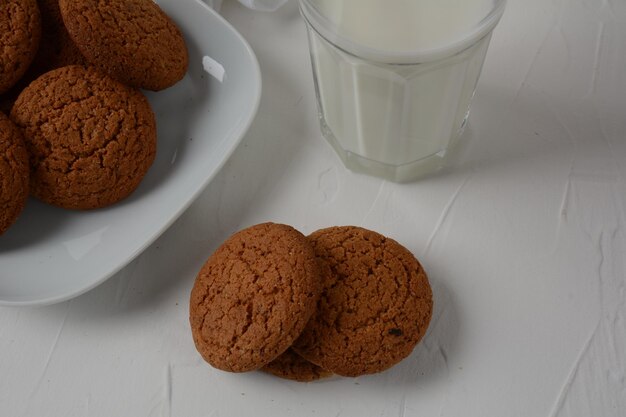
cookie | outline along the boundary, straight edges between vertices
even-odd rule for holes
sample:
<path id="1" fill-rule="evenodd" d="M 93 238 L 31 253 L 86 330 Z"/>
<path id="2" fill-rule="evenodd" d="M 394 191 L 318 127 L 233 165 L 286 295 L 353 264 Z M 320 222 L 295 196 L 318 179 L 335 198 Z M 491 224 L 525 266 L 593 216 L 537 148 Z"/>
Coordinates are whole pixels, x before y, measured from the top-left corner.
<path id="1" fill-rule="evenodd" d="M 71 38 L 88 61 L 121 82 L 131 86 L 157 91 L 173 85 L 184 77 L 188 66 L 188 54 L 184 39 L 179 29 L 167 15 L 151 0 L 110 0 L 106 1 L 88 0 L 60 0 L 59 3 L 63 19 Z"/>
<path id="2" fill-rule="evenodd" d="M 11 122 L 7 116 L 0 112 L 0 236 L 12 225 L 24 208 L 28 194 L 29 174 L 28 157 L 21 133 L 17 127 Z"/>
<path id="3" fill-rule="evenodd" d="M 38 49 L 41 35 L 41 26 L 39 9 L 35 0 L 3 0 L 0 4 L 0 94 L 5 93 L 23 76 L 31 63 Z"/>
<path id="4" fill-rule="evenodd" d="M 306 360 L 299 355 L 292 349 L 288 350 L 260 370 L 282 378 L 302 382 L 309 382 L 321 379 L 332 375 L 333 374 Z"/>
<path id="5" fill-rule="evenodd" d="M 87 62 L 69 36 L 63 22 L 59 8 L 58 0 L 37 0 L 41 18 L 41 38 L 39 47 L 33 61 L 24 75 L 10 90 L 0 96 L 0 110 L 9 113 L 15 101 L 23 89 L 40 76 L 48 71 L 70 65 L 85 65 Z"/>
<path id="6" fill-rule="evenodd" d="M 322 275 L 322 294 L 318 303 L 317 312 L 293 346 L 295 351 L 310 362 L 339 375 L 346 376 L 356 376 L 383 371 L 407 357 L 425 333 L 431 318 L 433 305 L 431 289 L 426 275 L 421 265 L 410 252 L 398 243 L 375 232 L 351 226 L 323 228 L 308 237 L 323 268 Z"/>
<path id="7" fill-rule="evenodd" d="M 131 194 L 139 184 L 154 160 L 156 151 L 156 120 L 147 99 L 137 90 L 119 83 L 92 67 L 68 66 L 48 72 L 33 82 L 21 93 L 12 109 L 11 118 L 22 129 L 30 159 L 31 175 L 30 188 L 31 194 L 49 204 L 71 209 L 91 209 L 104 207 L 117 202 Z"/>
<path id="8" fill-rule="evenodd" d="M 314 312 L 320 290 L 319 272 L 314 253 L 305 236 L 290 226 L 271 223 L 264 223 L 243 230 L 230 237 L 209 257 L 197 276 L 190 298 L 190 323 L 196 348 L 205 360 L 216 368 L 233 372 L 244 372 L 258 369 L 269 363 L 285 351 L 300 334 Z"/>
<path id="9" fill-rule="evenodd" d="M 54 69 L 70 65 L 86 65 L 87 62 L 80 52 L 78 48 L 71 39 L 64 25 L 59 6 L 59 0 L 37 0 L 41 15 L 42 36 L 39 49 L 27 74 L 31 81 L 35 79 L 42 74 Z"/>

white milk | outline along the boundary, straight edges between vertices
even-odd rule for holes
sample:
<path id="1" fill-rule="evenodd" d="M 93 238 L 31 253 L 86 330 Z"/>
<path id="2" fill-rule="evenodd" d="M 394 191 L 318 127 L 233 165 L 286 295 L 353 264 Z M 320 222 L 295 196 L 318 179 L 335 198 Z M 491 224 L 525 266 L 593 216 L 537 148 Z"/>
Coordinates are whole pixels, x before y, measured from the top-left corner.
<path id="1" fill-rule="evenodd" d="M 476 30 L 478 23 L 488 15 L 494 6 L 494 0 L 309 0 L 327 20 L 324 24 L 309 26 L 309 39 L 323 133 L 349 167 L 399 181 L 411 179 L 440 163 L 452 141 L 461 133 L 486 52 L 493 26 L 481 32 Z M 314 19 L 307 11 L 303 0 L 303 13 L 310 25 Z"/>

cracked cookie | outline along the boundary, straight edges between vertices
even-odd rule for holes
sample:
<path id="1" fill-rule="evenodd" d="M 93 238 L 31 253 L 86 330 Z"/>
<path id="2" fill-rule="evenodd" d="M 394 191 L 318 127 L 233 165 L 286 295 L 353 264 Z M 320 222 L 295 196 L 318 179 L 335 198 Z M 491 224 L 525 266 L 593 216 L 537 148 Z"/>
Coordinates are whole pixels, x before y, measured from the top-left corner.
<path id="1" fill-rule="evenodd" d="M 263 371 L 282 378 L 302 382 L 310 382 L 331 376 L 332 372 L 327 371 L 320 367 L 308 361 L 303 358 L 290 348 L 277 358 L 261 369 Z"/>
<path id="2" fill-rule="evenodd" d="M 67 66 L 46 73 L 29 85 L 19 96 L 11 112 L 11 118 L 22 130 L 30 159 L 30 191 L 32 195 L 50 204 L 71 209 L 91 209 L 104 207 L 124 199 L 136 189 L 154 160 L 156 151 L 156 124 L 155 117 L 147 100 L 140 91 L 124 85 L 91 67 Z"/>
<path id="3" fill-rule="evenodd" d="M 0 112 L 0 236 L 12 225 L 24 208 L 28 194 L 29 174 L 28 157 L 21 133 L 17 127 L 11 122 L 7 116 Z"/>
<path id="4" fill-rule="evenodd" d="M 190 298 L 190 322 L 194 341 L 197 349 L 204 359 L 213 366 L 226 371 L 241 372 L 259 369 L 285 352 L 299 335 L 314 312 L 320 290 L 319 272 L 314 253 L 305 236 L 290 226 L 271 223 L 264 223 L 243 230 L 230 237 L 209 257 L 197 276 Z"/>
<path id="5" fill-rule="evenodd" d="M 110 0 L 106 1 L 88 0 L 60 0 L 59 4 L 64 22 L 73 41 L 88 61 L 121 82 L 135 87 L 158 91 L 173 85 L 185 76 L 188 65 L 188 55 L 185 41 L 179 29 L 167 15 L 152 0 Z"/>
<path id="6" fill-rule="evenodd" d="M 58 0 L 37 0 L 41 18 L 41 41 L 36 54 L 30 66 L 22 78 L 8 91 L 0 97 L 0 109 L 9 112 L 21 91 L 42 74 L 54 69 L 70 65 L 85 65 L 87 62 L 69 36 L 62 20 L 59 8 Z"/>
<path id="7" fill-rule="evenodd" d="M 387 369 L 408 356 L 425 333 L 431 318 L 433 305 L 431 289 L 426 275 L 421 265 L 410 252 L 398 243 L 375 232 L 352 226 L 326 228 L 315 232 L 308 236 L 322 267 L 322 291 L 315 314 L 293 347 L 296 352 L 309 361 L 341 376 L 356 376 L 379 372 Z"/>
<path id="8" fill-rule="evenodd" d="M 0 3 L 0 94 L 9 90 L 25 73 L 36 54 L 41 35 L 41 26 L 39 9 L 35 0 L 5 0 Z"/>

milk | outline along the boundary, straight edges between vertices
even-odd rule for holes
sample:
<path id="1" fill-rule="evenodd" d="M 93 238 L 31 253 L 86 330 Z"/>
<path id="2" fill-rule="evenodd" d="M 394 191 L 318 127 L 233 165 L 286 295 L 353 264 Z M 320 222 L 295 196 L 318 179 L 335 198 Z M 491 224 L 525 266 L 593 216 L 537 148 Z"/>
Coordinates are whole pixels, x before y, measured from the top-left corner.
<path id="1" fill-rule="evenodd" d="M 339 33 L 362 45 L 385 51 L 406 51 L 430 49 L 434 47 L 445 47 L 453 41 L 463 37 L 483 18 L 493 9 L 494 0 L 317 0 L 312 2 L 322 14 L 336 26 Z"/>
<path id="2" fill-rule="evenodd" d="M 488 46 L 492 27 L 477 31 L 478 23 L 490 14 L 494 7 L 494 0 L 301 0 L 303 14 L 309 24 L 309 39 L 322 131 L 348 167 L 399 181 L 409 180 L 441 164 L 452 143 L 462 131 Z M 307 3 L 315 8 L 307 10 Z"/>

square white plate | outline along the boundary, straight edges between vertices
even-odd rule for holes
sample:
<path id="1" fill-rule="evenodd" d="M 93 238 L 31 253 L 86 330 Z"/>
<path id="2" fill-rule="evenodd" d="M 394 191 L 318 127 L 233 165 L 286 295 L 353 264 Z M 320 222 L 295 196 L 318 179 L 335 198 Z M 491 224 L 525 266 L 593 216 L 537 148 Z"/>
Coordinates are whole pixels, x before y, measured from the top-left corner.
<path id="1" fill-rule="evenodd" d="M 89 212 L 69 211 L 49 206 L 31 198 L 18 221 L 0 238 L 0 305 L 43 305 L 63 301 L 83 293 L 103 282 L 129 262 L 157 238 L 189 205 L 215 175 L 236 148 L 255 116 L 261 95 L 261 80 L 258 62 L 247 42 L 220 16 L 199 0 L 159 0 L 159 4 L 173 19 L 184 33 L 189 51 L 190 64 L 188 73 L 182 81 L 166 91 L 147 94 L 157 117 L 158 133 L 158 147 L 156 160 L 140 187 L 127 199 L 109 208 Z"/>

